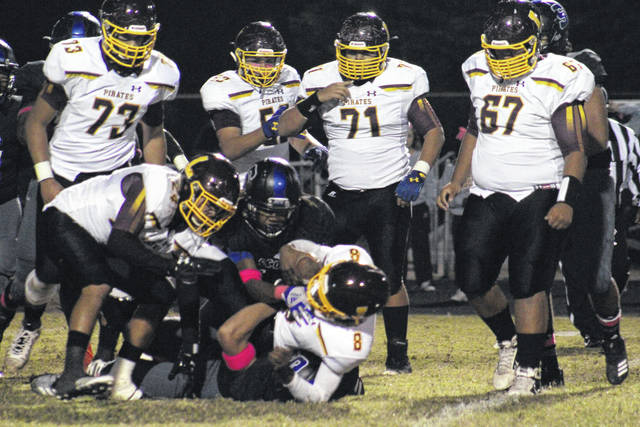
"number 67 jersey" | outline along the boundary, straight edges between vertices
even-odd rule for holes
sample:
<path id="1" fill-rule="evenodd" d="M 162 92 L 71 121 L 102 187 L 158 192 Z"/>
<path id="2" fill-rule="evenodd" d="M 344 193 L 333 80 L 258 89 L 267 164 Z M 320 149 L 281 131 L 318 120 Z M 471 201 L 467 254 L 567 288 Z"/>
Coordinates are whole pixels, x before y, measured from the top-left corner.
<path id="1" fill-rule="evenodd" d="M 65 40 L 53 46 L 45 62 L 43 72 L 50 83 L 45 90 L 49 92 L 60 91 L 59 87 L 63 88 L 66 99 L 59 93 L 62 103 L 52 106 L 61 111 L 58 123 L 50 143 L 51 164 L 55 173 L 72 182 L 79 173 L 107 172 L 122 166 L 134 157 L 136 146 L 135 128 L 152 104 L 172 99 L 177 95 L 180 73 L 175 63 L 157 51 L 153 51 L 150 58 L 145 62 L 140 73 L 123 77 L 107 67 L 103 58 L 100 43 L 100 37 Z M 148 124 L 156 126 L 162 122 Z"/>
<path id="2" fill-rule="evenodd" d="M 562 178 L 564 160 L 553 129 L 551 118 L 554 112 L 564 105 L 587 100 L 594 89 L 594 78 L 590 71 L 580 63 L 567 57 L 551 54 L 541 57 L 530 74 L 516 81 L 499 84 L 491 75 L 483 51 L 478 51 L 462 64 L 462 74 L 469 87 L 474 117 L 469 119 L 477 124 L 478 136 L 472 159 L 472 193 L 484 197 L 496 192 L 507 193 L 519 202 L 537 188 L 559 184 Z"/>

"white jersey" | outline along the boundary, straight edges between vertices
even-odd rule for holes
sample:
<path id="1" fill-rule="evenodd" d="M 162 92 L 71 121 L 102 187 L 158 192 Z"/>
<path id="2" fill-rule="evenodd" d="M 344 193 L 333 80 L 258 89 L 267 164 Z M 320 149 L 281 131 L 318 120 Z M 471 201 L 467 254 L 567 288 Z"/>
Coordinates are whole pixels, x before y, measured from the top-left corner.
<path id="1" fill-rule="evenodd" d="M 319 111 L 328 141 L 329 154 L 328 163 L 329 179 L 344 189 L 353 190 L 382 188 L 400 181 L 410 170 L 409 155 L 406 143 L 409 124 L 408 111 L 412 101 L 417 97 L 429 91 L 429 85 L 426 73 L 421 67 L 390 57 L 382 74 L 360 86 L 349 86 L 350 99 L 343 103 L 334 102 L 323 104 Z M 337 60 L 309 70 L 304 73 L 302 84 L 307 96 L 333 83 L 344 81 L 339 73 Z"/>
<path id="2" fill-rule="evenodd" d="M 295 399 L 303 401 L 327 401 L 336 389 L 343 375 L 362 363 L 370 354 L 373 344 L 376 316 L 369 316 L 358 326 L 345 326 L 334 324 L 316 315 L 309 324 L 292 322 L 287 320 L 284 312 L 278 312 L 275 317 L 274 334 L 274 347 L 283 347 L 291 349 L 307 350 L 321 358 L 321 364 L 312 382 L 308 381 L 296 374 L 291 382 L 287 386 Z M 355 261 L 362 264 L 373 265 L 371 258 L 365 249 L 355 245 L 340 245 L 332 247 L 319 245 L 305 240 L 297 240 L 290 243 L 298 250 L 311 249 L 308 253 L 326 265 L 341 261 Z"/>
<path id="3" fill-rule="evenodd" d="M 478 51 L 462 64 L 463 76 L 468 85 L 479 131 L 477 142 L 472 158 L 472 171 L 473 183 L 470 192 L 485 197 L 495 192 L 507 193 L 518 201 L 530 194 L 538 186 L 559 185 L 563 175 L 564 160 L 552 128 L 551 117 L 561 105 L 587 100 L 594 89 L 594 79 L 592 73 L 582 64 L 568 57 L 550 54 L 539 60 L 533 72 L 520 80 L 509 84 L 499 84 L 492 78 L 483 51 Z"/>
<path id="4" fill-rule="evenodd" d="M 145 224 L 139 235 L 142 242 L 154 251 L 167 253 L 179 247 L 187 251 L 190 255 L 219 261 L 227 257 L 221 250 L 206 243 L 205 239 L 196 234 L 189 228 L 176 234 L 168 228 L 177 211 L 181 181 L 181 174 L 168 167 L 150 164 L 143 164 L 137 166 L 119 169 L 108 175 L 101 175 L 64 189 L 43 209 L 54 207 L 70 217 L 93 237 L 100 244 L 106 244 L 112 229 L 112 225 L 121 209 L 125 199 L 122 193 L 122 181 L 131 174 L 138 174 L 142 176 L 145 192 Z"/>
<path id="5" fill-rule="evenodd" d="M 110 171 L 122 166 L 134 157 L 136 146 L 135 131 L 136 125 L 146 112 L 149 105 L 174 98 L 178 91 L 180 73 L 175 63 L 157 51 L 153 51 L 149 60 L 145 63 L 139 76 L 122 77 L 112 70 L 108 70 L 103 58 L 100 46 L 100 37 L 65 40 L 53 46 L 45 62 L 43 70 L 48 81 L 62 86 L 67 96 L 67 103 L 62 111 L 49 147 L 52 167 L 55 173 L 72 182 L 79 173 L 86 173 Z"/>
<path id="6" fill-rule="evenodd" d="M 228 110 L 234 113 L 240 118 L 242 134 L 247 134 L 261 127 L 262 123 L 269 119 L 280 106 L 293 106 L 299 98 L 304 97 L 300 84 L 300 78 L 298 72 L 290 66 L 285 64 L 277 81 L 273 86 L 261 89 L 253 86 L 242 79 L 235 70 L 229 70 L 208 79 L 200 90 L 203 106 L 206 111 L 219 110 Z M 285 143 L 275 144 L 276 145 L 262 144 L 256 149 L 233 161 L 234 165 L 239 172 L 245 172 L 256 162 L 267 157 L 280 157 L 289 160 L 289 145 Z"/>

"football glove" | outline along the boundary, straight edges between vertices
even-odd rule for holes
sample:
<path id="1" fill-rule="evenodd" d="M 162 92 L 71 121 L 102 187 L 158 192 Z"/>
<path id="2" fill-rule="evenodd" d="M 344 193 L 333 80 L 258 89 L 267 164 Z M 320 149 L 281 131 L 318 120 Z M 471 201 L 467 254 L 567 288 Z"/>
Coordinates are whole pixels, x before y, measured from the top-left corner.
<path id="1" fill-rule="evenodd" d="M 169 275 L 174 277 L 179 280 L 184 284 L 195 284 L 199 275 L 213 275 L 221 271 L 221 267 L 220 262 L 206 258 L 192 257 L 186 252 L 181 252 L 176 261 L 174 266 L 171 270 Z"/>
<path id="2" fill-rule="evenodd" d="M 262 123 L 262 129 L 264 134 L 267 139 L 271 139 L 276 137 L 279 135 L 278 130 L 279 124 L 279 120 L 282 113 L 288 108 L 285 104 L 277 109 L 273 115 L 266 121 Z"/>
<path id="3" fill-rule="evenodd" d="M 295 321 L 298 326 L 308 325 L 312 322 L 314 317 L 313 312 L 307 303 L 306 290 L 305 286 L 290 286 L 283 294 L 283 298 L 288 308 L 286 315 L 287 320 L 291 321 Z"/>
<path id="4" fill-rule="evenodd" d="M 303 155 L 303 160 L 312 161 L 314 166 L 312 168 L 314 172 L 319 172 L 325 169 L 327 165 L 328 155 L 328 149 L 323 146 L 313 146 L 305 151 Z"/>
<path id="5" fill-rule="evenodd" d="M 186 378 L 186 382 L 184 392 L 184 397 L 194 397 L 194 391 L 196 364 L 196 359 L 198 351 L 198 345 L 194 344 L 190 350 L 181 349 L 177 358 L 168 376 L 168 380 L 172 380 L 179 374 L 183 374 Z"/>
<path id="6" fill-rule="evenodd" d="M 420 171 L 414 169 L 407 175 L 403 179 L 398 185 L 395 192 L 396 196 L 407 202 L 415 201 L 418 197 L 424 185 L 426 174 Z"/>

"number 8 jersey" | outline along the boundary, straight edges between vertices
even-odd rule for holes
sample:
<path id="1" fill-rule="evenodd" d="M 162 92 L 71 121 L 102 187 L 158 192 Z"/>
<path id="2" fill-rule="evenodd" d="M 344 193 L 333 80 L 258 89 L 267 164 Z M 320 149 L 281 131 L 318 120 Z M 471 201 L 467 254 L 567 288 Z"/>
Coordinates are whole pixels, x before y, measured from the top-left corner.
<path id="1" fill-rule="evenodd" d="M 472 182 L 471 193 L 485 197 L 495 192 L 507 193 L 519 202 L 536 189 L 559 184 L 562 178 L 564 160 L 553 129 L 551 117 L 557 109 L 567 104 L 588 99 L 594 88 L 594 78 L 590 71 L 580 63 L 567 57 L 551 54 L 539 59 L 535 68 L 529 75 L 515 82 L 501 84 L 495 81 L 490 72 L 483 51 L 478 51 L 462 64 L 463 76 L 469 87 L 474 116 L 469 126 L 477 125 L 478 135 L 472 158 Z"/>
<path id="2" fill-rule="evenodd" d="M 344 189 L 353 190 L 382 188 L 400 181 L 409 171 L 409 157 L 406 145 L 409 123 L 409 109 L 413 100 L 429 91 L 429 86 L 426 73 L 421 67 L 393 58 L 388 58 L 383 73 L 359 86 L 353 85 L 349 87 L 351 97 L 343 104 L 326 102 L 320 109 L 320 115 L 328 141 L 329 153 L 328 164 L 330 180 Z M 307 96 L 333 83 L 344 81 L 339 73 L 337 60 L 309 70 L 304 73 L 302 84 Z"/>
<path id="3" fill-rule="evenodd" d="M 145 62 L 139 75 L 134 74 L 124 77 L 107 68 L 102 55 L 99 37 L 66 40 L 54 45 L 45 62 L 43 70 L 49 82 L 62 87 L 66 96 L 66 104 L 54 107 L 62 110 L 50 144 L 51 163 L 55 173 L 72 182 L 79 173 L 106 172 L 119 168 L 132 159 L 135 154 L 136 144 L 135 128 L 152 104 L 173 99 L 177 94 L 180 74 L 176 64 L 157 51 L 153 51 L 151 57 Z M 50 84 L 45 90 L 52 91 L 57 88 Z"/>

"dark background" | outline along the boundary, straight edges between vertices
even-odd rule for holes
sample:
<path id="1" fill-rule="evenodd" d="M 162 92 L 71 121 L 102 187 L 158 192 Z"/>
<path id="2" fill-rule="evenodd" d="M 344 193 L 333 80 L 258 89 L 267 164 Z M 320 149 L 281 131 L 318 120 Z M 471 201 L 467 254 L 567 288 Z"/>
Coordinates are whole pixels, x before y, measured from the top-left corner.
<path id="1" fill-rule="evenodd" d="M 302 73 L 311 67 L 334 59 L 333 41 L 342 21 L 348 16 L 359 11 L 374 10 L 386 21 L 392 35 L 399 37 L 392 41 L 390 55 L 420 65 L 427 71 L 432 91 L 431 101 L 445 128 L 448 141 L 454 141 L 458 126 L 466 124 L 467 101 L 466 86 L 460 74 L 460 64 L 471 54 L 480 48 L 479 38 L 484 20 L 498 0 L 408 0 L 366 1 L 344 0 L 305 1 L 283 0 L 264 1 L 156 0 L 161 28 L 156 48 L 175 61 L 182 72 L 180 96 L 168 109 L 166 123 L 189 152 L 207 121 L 197 94 L 202 84 L 211 76 L 235 67 L 229 55 L 231 41 L 243 26 L 255 20 L 269 20 L 281 31 L 288 47 L 287 62 Z M 570 37 L 576 51 L 588 46 L 600 54 L 610 77 L 606 85 L 612 99 L 640 98 L 640 71 L 638 67 L 638 43 L 640 39 L 640 5 L 633 1 L 613 0 L 563 0 L 563 4 L 570 17 Z M 97 16 L 101 1 L 81 0 L 0 0 L 0 36 L 12 45 L 20 63 L 46 57 L 48 46 L 41 37 L 49 34 L 54 23 L 69 10 L 87 10 Z"/>

